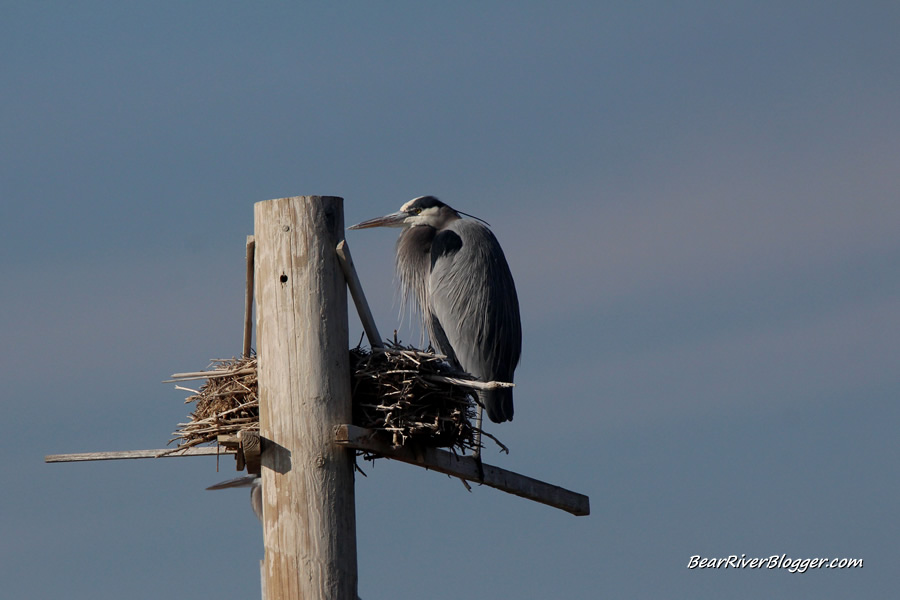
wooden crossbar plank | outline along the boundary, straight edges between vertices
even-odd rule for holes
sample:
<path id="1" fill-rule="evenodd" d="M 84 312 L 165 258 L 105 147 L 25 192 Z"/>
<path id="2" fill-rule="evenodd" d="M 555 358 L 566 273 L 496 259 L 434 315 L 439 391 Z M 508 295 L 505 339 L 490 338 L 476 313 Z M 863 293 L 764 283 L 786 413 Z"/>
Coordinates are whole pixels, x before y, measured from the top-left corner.
<path id="1" fill-rule="evenodd" d="M 585 516 L 590 514 L 589 497 L 539 480 L 494 466 L 482 463 L 483 479 L 477 462 L 473 457 L 457 455 L 451 452 L 435 448 L 424 447 L 414 448 L 407 446 L 395 447 L 379 439 L 374 431 L 352 425 L 344 424 L 336 428 L 336 442 L 347 447 L 374 453 L 399 461 L 420 466 L 446 474 L 486 485 L 509 493 L 563 510 L 577 516 Z"/>
<path id="2" fill-rule="evenodd" d="M 205 455 L 228 455 L 234 452 L 214 447 L 194 447 L 168 454 L 173 449 L 156 449 L 121 451 L 62 454 L 49 455 L 45 456 L 45 463 L 92 461 L 153 458 L 164 457 L 198 456 Z"/>

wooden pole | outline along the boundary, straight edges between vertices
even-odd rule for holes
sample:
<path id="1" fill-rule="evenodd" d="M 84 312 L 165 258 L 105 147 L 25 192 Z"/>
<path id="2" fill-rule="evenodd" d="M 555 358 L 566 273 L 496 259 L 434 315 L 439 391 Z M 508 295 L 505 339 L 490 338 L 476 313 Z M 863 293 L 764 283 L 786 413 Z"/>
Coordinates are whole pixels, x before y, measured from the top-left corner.
<path id="1" fill-rule="evenodd" d="M 346 285 L 334 249 L 343 236 L 342 198 L 304 196 L 255 203 L 255 274 L 256 280 L 258 373 L 261 435 L 263 439 L 262 464 L 265 562 L 265 588 L 268 600 L 357 600 L 357 572 L 353 464 L 353 451 L 335 444 L 335 427 L 352 421 L 349 362 Z"/>

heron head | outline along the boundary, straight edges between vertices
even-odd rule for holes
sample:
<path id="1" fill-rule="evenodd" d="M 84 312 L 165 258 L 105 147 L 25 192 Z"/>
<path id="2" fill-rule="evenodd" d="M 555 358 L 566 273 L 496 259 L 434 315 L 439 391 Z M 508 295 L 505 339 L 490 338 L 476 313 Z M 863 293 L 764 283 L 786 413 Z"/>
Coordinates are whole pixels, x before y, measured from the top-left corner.
<path id="1" fill-rule="evenodd" d="M 404 204 L 397 212 L 365 221 L 350 227 L 349 229 L 360 229 L 376 227 L 411 227 L 419 225 L 428 225 L 437 229 L 442 229 L 449 223 L 460 218 L 459 213 L 433 196 L 422 196 L 414 199 Z"/>

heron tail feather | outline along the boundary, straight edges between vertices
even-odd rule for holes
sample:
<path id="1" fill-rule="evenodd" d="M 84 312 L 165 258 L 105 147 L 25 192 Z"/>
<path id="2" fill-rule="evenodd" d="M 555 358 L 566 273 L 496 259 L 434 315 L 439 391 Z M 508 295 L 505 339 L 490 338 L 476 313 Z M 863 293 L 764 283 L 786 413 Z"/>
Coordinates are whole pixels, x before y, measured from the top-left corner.
<path id="1" fill-rule="evenodd" d="M 500 388 L 502 389 L 488 390 L 479 392 L 479 399 L 483 404 L 490 420 L 496 423 L 500 423 L 513 420 L 513 397 L 511 388 Z"/>

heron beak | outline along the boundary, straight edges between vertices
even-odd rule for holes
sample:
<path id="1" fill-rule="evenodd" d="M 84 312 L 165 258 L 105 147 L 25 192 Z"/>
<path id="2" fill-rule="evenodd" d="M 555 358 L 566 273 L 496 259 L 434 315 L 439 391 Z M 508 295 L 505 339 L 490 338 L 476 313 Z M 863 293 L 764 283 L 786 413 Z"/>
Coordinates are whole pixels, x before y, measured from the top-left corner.
<path id="1" fill-rule="evenodd" d="M 367 220 L 349 227 L 349 229 L 353 230 L 377 227 L 404 227 L 406 218 L 409 216 L 406 212 L 396 212 L 391 214 Z"/>

